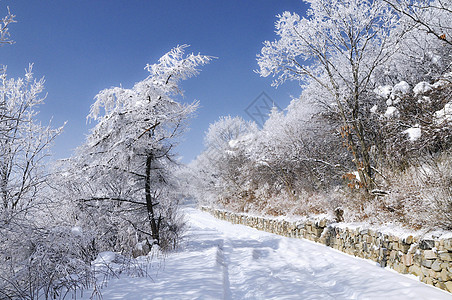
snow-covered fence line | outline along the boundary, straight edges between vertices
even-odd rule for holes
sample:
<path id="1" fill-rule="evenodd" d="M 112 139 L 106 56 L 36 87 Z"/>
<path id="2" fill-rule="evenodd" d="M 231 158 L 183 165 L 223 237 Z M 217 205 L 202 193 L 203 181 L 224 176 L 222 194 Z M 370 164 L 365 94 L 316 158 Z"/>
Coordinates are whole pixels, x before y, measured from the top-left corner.
<path id="1" fill-rule="evenodd" d="M 236 224 L 241 224 L 271 233 L 294 238 L 302 238 L 317 242 L 354 256 L 374 261 L 383 267 L 389 267 L 402 274 L 412 274 L 419 277 L 422 282 L 432 285 L 452 293 L 452 235 L 448 234 L 441 236 L 430 235 L 423 236 L 405 233 L 401 236 L 382 232 L 377 229 L 350 226 L 338 223 L 334 223 L 326 219 L 289 221 L 279 218 L 272 218 L 253 216 L 205 207 L 201 207 L 202 210 L 210 213 L 217 218 Z"/>

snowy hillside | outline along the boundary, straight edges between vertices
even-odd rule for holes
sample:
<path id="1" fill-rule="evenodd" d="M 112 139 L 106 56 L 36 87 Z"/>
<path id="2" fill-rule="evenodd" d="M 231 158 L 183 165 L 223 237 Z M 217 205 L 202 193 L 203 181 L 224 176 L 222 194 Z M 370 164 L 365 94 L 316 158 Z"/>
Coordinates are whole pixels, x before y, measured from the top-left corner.
<path id="1" fill-rule="evenodd" d="M 418 282 L 416 278 L 402 275 L 379 267 L 371 262 L 346 255 L 326 247 L 305 240 L 291 239 L 259 231 L 240 225 L 234 225 L 214 218 L 208 214 L 192 208 L 185 208 L 189 227 L 181 250 L 168 256 L 165 261 L 153 261 L 153 269 L 149 273 L 151 277 L 136 277 L 120 276 L 109 281 L 106 287 L 101 290 L 103 299 L 452 299 L 452 295 L 430 286 Z M 82 299 L 90 299 L 91 291 L 85 291 Z"/>

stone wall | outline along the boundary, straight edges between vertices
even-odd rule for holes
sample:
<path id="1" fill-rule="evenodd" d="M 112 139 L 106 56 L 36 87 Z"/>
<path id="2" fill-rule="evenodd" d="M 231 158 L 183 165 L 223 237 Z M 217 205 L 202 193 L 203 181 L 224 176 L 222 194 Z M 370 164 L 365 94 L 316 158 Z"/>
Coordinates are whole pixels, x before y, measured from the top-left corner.
<path id="1" fill-rule="evenodd" d="M 320 243 L 351 255 L 375 261 L 384 267 L 389 267 L 400 273 L 417 275 L 422 282 L 435 286 L 452 293 L 452 238 L 446 239 L 425 239 L 411 235 L 402 238 L 368 229 L 350 228 L 343 228 L 333 224 L 329 224 L 328 220 L 324 219 L 316 221 L 290 222 L 285 220 L 251 216 L 203 207 L 202 210 L 209 212 L 217 218 L 236 224 L 241 224 L 264 231 L 292 238 L 303 238 Z"/>

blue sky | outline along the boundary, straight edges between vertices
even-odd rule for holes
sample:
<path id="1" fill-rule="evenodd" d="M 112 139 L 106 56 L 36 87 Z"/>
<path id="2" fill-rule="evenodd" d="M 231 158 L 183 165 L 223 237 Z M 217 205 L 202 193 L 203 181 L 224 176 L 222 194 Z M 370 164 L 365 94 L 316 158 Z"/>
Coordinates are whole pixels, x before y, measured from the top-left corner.
<path id="1" fill-rule="evenodd" d="M 223 115 L 238 115 L 250 120 L 245 110 L 263 91 L 282 108 L 288 105 L 292 97 L 297 97 L 302 91 L 297 83 L 288 83 L 276 89 L 271 86 L 272 78 L 262 78 L 253 72 L 257 67 L 256 56 L 262 47 L 262 41 L 275 39 L 274 24 L 277 15 L 286 10 L 303 14 L 307 8 L 301 0 L 205 0 L 195 1 L 81 0 L 50 1 L 0 0 L 0 12 L 5 15 L 7 5 L 17 17 L 17 23 L 12 25 L 10 31 L 16 44 L 0 48 L 0 64 L 8 65 L 8 76 L 22 76 L 29 63 L 34 63 L 34 72 L 37 77 L 45 76 L 47 97 L 44 105 L 40 107 L 40 119 L 44 121 L 52 118 L 56 127 L 68 120 L 63 134 L 57 139 L 54 149 L 55 158 L 69 157 L 73 149 L 82 144 L 92 124 L 86 124 L 86 116 L 95 96 L 100 90 L 121 84 L 127 88 L 146 77 L 145 64 L 156 62 L 158 58 L 178 44 L 190 44 L 188 51 L 219 57 L 203 69 L 200 76 L 181 83 L 186 95 L 181 101 L 190 102 L 199 100 L 201 105 L 196 118 L 191 121 L 191 129 L 176 150 L 187 163 L 203 150 L 203 136 L 209 125 Z"/>

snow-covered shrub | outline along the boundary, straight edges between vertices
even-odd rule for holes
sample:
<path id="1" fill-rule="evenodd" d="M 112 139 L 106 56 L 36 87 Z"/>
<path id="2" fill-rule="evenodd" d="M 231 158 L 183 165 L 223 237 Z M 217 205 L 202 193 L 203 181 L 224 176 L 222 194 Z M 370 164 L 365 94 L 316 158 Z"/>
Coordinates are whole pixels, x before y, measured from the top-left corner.
<path id="1" fill-rule="evenodd" d="M 160 225 L 161 233 L 159 249 L 166 251 L 179 248 L 178 247 L 185 229 L 185 222 L 183 214 L 180 210 L 180 205 L 179 201 L 182 196 L 180 190 L 176 190 L 179 192 L 173 193 L 169 193 L 166 197 L 162 198 L 160 204 L 161 206 L 159 210 L 162 216 L 162 220 Z M 144 250 L 141 255 L 148 254 Z"/>
<path id="2" fill-rule="evenodd" d="M 87 287 L 91 284 L 92 273 L 90 264 L 97 254 L 94 249 L 90 235 L 67 223 L 63 223 L 53 218 L 51 213 L 47 213 L 45 222 L 40 219 L 35 220 L 28 218 L 16 220 L 9 224 L 3 224 L 0 229 L 0 288 L 0 299 L 27 299 L 50 298 L 63 295 L 66 291 L 81 289 Z M 37 214 L 41 217 L 44 211 L 48 211 L 44 205 Z M 59 212 L 53 210 L 54 214 Z"/>
<path id="3" fill-rule="evenodd" d="M 450 150 L 432 154 L 425 153 L 421 156 L 410 158 L 410 164 L 402 168 L 392 168 L 382 169 L 387 182 L 384 189 L 373 191 L 372 198 L 364 194 L 362 190 L 341 188 L 328 196 L 333 198 L 332 203 L 336 206 L 340 206 L 344 211 L 344 221 L 348 222 L 363 221 L 376 224 L 393 223 L 418 229 L 423 228 L 433 229 L 440 228 L 448 230 L 452 229 L 452 156 Z"/>

